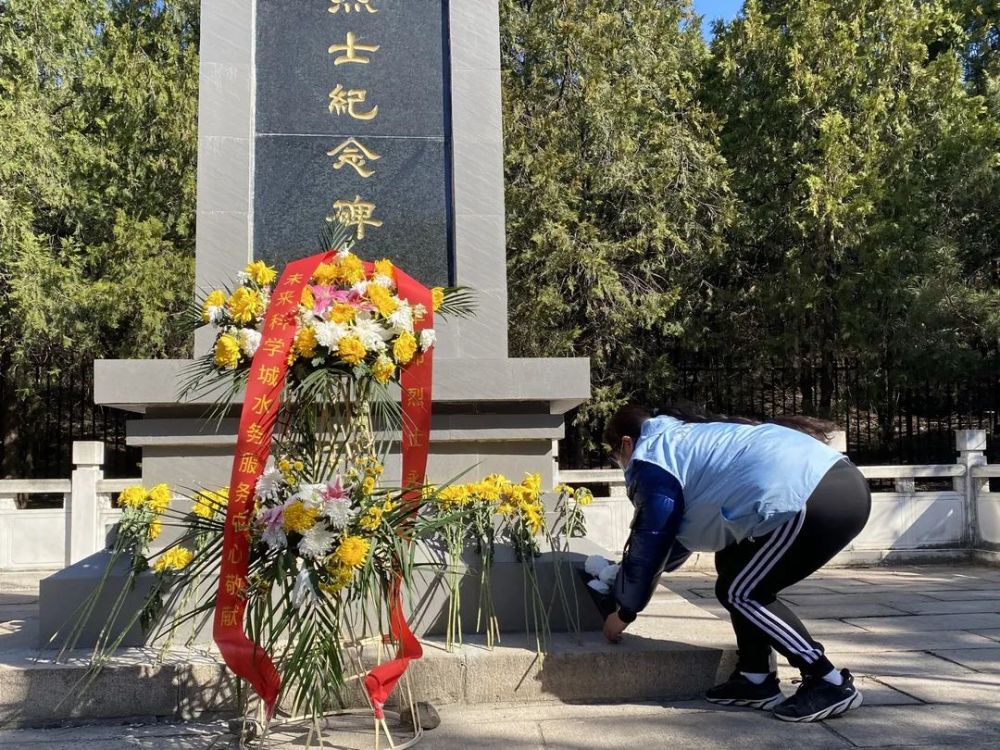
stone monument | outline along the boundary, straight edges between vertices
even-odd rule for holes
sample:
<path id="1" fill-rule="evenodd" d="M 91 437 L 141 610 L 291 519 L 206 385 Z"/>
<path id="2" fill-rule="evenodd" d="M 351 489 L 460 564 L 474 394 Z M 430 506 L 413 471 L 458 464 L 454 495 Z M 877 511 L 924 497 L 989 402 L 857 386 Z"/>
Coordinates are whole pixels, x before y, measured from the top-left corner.
<path id="1" fill-rule="evenodd" d="M 429 482 L 442 482 L 471 470 L 466 480 L 497 471 L 518 480 L 525 472 L 540 472 L 543 486 L 552 487 L 557 440 L 564 436 L 564 414 L 590 396 L 589 363 L 584 359 L 516 359 L 508 357 L 507 294 L 531 294 L 531 290 L 507 290 L 506 278 L 498 0 L 202 0 L 196 258 L 196 287 L 201 293 L 233 283 L 237 273 L 251 260 L 263 259 L 275 265 L 316 252 L 325 223 L 340 221 L 353 233 L 356 253 L 368 259 L 387 257 L 426 285 L 460 285 L 476 291 L 477 316 L 439 324 L 434 368 L 434 406 L 428 467 Z M 214 422 L 202 418 L 212 398 L 179 396 L 189 360 L 147 361 L 106 360 L 95 363 L 95 402 L 136 413 L 127 430 L 127 442 L 142 449 L 142 481 L 191 490 L 228 484 L 238 415 Z M 521 605 L 521 591 L 495 590 L 498 607 Z M 209 352 L 214 334 L 203 328 L 196 337 L 195 354 Z M 62 576 L 81 591 L 79 579 L 100 575 L 93 559 L 87 571 Z M 499 565 L 497 576 L 520 587 L 520 574 Z M 421 633 L 439 630 L 434 611 L 419 624 Z M 69 589 L 53 580 L 49 599 L 65 599 Z M 399 476 L 398 458 L 389 456 L 387 476 Z"/>
<path id="2" fill-rule="evenodd" d="M 389 257 L 423 283 L 465 285 L 477 291 L 478 315 L 438 326 L 429 476 L 432 482 L 447 479 L 476 465 L 476 474 L 498 471 L 516 477 L 527 471 L 541 472 L 544 485 L 553 478 L 554 442 L 564 435 L 564 413 L 589 397 L 589 365 L 586 359 L 514 359 L 508 357 L 501 96 L 498 1 L 491 0 L 203 0 L 202 15 L 196 261 L 196 288 L 204 291 L 230 282 L 248 261 L 263 258 L 275 264 L 316 251 L 326 219 L 348 222 L 363 258 Z M 177 397 L 186 361 L 105 361 L 95 363 L 95 401 L 143 415 L 129 423 L 128 443 L 142 448 L 142 480 L 186 487 L 225 485 L 235 438 L 235 418 L 212 429 L 199 419 L 206 404 Z M 196 340 L 196 353 L 208 351 L 210 332 Z"/>

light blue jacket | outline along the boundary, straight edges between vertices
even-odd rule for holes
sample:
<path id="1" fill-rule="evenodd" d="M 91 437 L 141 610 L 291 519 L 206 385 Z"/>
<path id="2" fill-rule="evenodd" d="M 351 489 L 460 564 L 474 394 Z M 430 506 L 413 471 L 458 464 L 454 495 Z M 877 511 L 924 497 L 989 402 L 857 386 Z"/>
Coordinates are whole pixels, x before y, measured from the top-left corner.
<path id="1" fill-rule="evenodd" d="M 661 573 L 679 567 L 693 550 L 716 551 L 750 537 L 764 536 L 800 511 L 827 471 L 845 457 L 809 435 L 777 425 L 743 425 L 728 423 L 686 423 L 665 415 L 645 421 L 625 474 L 627 493 L 635 508 L 635 516 L 613 591 L 622 619 L 629 622 L 647 605 Z"/>
<path id="2" fill-rule="evenodd" d="M 677 480 L 683 493 L 684 511 L 676 539 L 690 550 L 716 551 L 749 537 L 763 536 L 797 513 L 829 469 L 845 457 L 812 437 L 795 430 L 771 424 L 749 425 L 726 423 L 687 423 L 668 416 L 659 416 L 645 422 L 626 471 L 626 485 L 636 462 L 647 462 L 662 468 Z"/>

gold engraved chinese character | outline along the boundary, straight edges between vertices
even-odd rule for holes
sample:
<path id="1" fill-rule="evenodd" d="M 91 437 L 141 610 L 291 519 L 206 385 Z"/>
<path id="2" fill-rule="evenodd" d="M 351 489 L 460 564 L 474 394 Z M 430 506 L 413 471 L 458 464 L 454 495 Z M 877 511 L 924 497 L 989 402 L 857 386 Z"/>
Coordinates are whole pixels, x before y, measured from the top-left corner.
<path id="1" fill-rule="evenodd" d="M 328 49 L 329 54 L 345 53 L 337 56 L 334 61 L 335 66 L 351 63 L 364 64 L 370 63 L 370 58 L 356 54 L 359 52 L 376 53 L 379 49 L 380 45 L 366 45 L 358 43 L 358 37 L 352 32 L 348 32 L 346 36 L 346 40 L 344 44 L 333 44 Z"/>
<path id="2" fill-rule="evenodd" d="M 419 408 L 423 408 L 425 404 L 424 397 L 424 389 L 417 387 L 406 388 L 407 392 L 407 405 Z"/>
<path id="3" fill-rule="evenodd" d="M 265 439 L 266 432 L 259 423 L 254 422 L 248 427 L 247 434 L 247 441 L 256 445 L 261 445 Z"/>
<path id="4" fill-rule="evenodd" d="M 303 279 L 303 274 L 296 273 L 289 276 L 286 281 L 290 284 L 296 284 L 301 283 Z"/>
<path id="5" fill-rule="evenodd" d="M 271 337 L 266 339 L 261 348 L 268 356 L 274 356 L 280 353 L 284 349 L 285 345 L 281 339 Z"/>
<path id="6" fill-rule="evenodd" d="M 327 11 L 331 13 L 338 13 L 342 8 L 346 14 L 352 12 L 352 7 L 355 12 L 361 12 L 362 9 L 366 10 L 371 14 L 377 13 L 379 10 L 372 5 L 372 0 L 331 0 L 331 6 Z"/>
<path id="7" fill-rule="evenodd" d="M 276 366 L 272 367 L 261 367 L 258 372 L 258 382 L 268 386 L 276 387 L 281 374 L 280 368 Z"/>
<path id="8" fill-rule="evenodd" d="M 367 148 L 354 138 L 350 138 L 336 148 L 327 152 L 328 156 L 337 157 L 333 167 L 336 171 L 346 166 L 352 167 L 362 178 L 368 178 L 374 174 L 374 170 L 367 167 L 368 161 L 379 160 L 381 156 Z"/>
<path id="9" fill-rule="evenodd" d="M 254 398 L 252 409 L 252 412 L 257 415 L 264 415 L 270 410 L 274 402 L 274 398 L 269 399 L 265 396 L 261 395 Z"/>
<path id="10" fill-rule="evenodd" d="M 250 498 L 251 487 L 248 483 L 242 482 L 238 484 L 238 485 L 234 494 L 234 500 L 238 503 L 244 503 Z"/>
<path id="11" fill-rule="evenodd" d="M 377 117 L 378 109 L 377 105 L 367 112 L 360 112 L 356 110 L 356 106 L 366 101 L 367 91 L 362 89 L 345 90 L 342 84 L 338 84 L 336 88 L 329 94 L 330 102 L 328 107 L 330 112 L 338 115 L 349 114 L 352 118 L 363 121 L 369 121 Z"/>
<path id="12" fill-rule="evenodd" d="M 246 583 L 241 576 L 235 575 L 227 575 L 225 579 L 225 589 L 228 595 L 242 597 L 245 591 Z"/>
<path id="13" fill-rule="evenodd" d="M 239 471 L 243 473 L 258 474 L 261 468 L 259 459 L 251 453 L 246 453 L 241 456 L 239 467 Z"/>
<path id="14" fill-rule="evenodd" d="M 287 305 L 292 304 L 294 297 L 293 292 L 286 290 L 278 294 L 276 302 L 281 305 Z"/>
<path id="15" fill-rule="evenodd" d="M 226 627 L 232 627 L 238 624 L 239 609 L 235 606 L 230 607 L 224 607 L 221 614 L 221 624 Z"/>
<path id="16" fill-rule="evenodd" d="M 364 201 L 357 195 L 355 201 L 343 200 L 336 201 L 333 205 L 335 214 L 327 217 L 327 221 L 338 221 L 348 227 L 357 227 L 357 240 L 364 240 L 367 226 L 382 227 L 383 221 L 372 218 L 376 207 L 374 203 Z"/>

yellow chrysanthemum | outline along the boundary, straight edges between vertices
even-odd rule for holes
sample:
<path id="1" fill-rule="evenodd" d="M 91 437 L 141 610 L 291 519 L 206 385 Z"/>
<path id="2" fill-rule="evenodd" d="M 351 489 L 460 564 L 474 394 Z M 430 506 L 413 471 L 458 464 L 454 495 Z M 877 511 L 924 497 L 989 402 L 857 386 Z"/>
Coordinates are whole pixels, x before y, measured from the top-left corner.
<path id="1" fill-rule="evenodd" d="M 351 569 L 361 567 L 366 560 L 370 549 L 370 543 L 360 536 L 352 535 L 344 538 L 334 553 L 333 558 L 343 567 Z"/>
<path id="2" fill-rule="evenodd" d="M 441 287 L 435 287 L 431 289 L 433 309 L 436 313 L 443 303 L 445 296 L 444 289 Z"/>
<path id="3" fill-rule="evenodd" d="M 141 506 L 145 501 L 148 494 L 143 486 L 133 485 L 124 489 L 119 496 L 118 501 L 119 505 L 124 507 L 137 508 Z"/>
<path id="4" fill-rule="evenodd" d="M 438 495 L 438 501 L 440 505 L 446 508 L 463 506 L 469 503 L 471 498 L 468 485 L 453 485 L 441 489 Z"/>
<path id="5" fill-rule="evenodd" d="M 376 274 L 383 275 L 391 279 L 395 279 L 394 275 L 395 271 L 393 263 L 388 259 L 382 259 L 374 262 L 374 270 Z"/>
<path id="6" fill-rule="evenodd" d="M 351 253 L 347 253 L 338 260 L 338 272 L 339 280 L 348 285 L 352 285 L 356 284 L 364 279 L 364 269 L 362 261 L 355 255 Z"/>
<path id="7" fill-rule="evenodd" d="M 244 271 L 254 282 L 260 286 L 266 286 L 272 283 L 277 277 L 277 272 L 263 261 L 258 260 L 247 265 Z"/>
<path id="8" fill-rule="evenodd" d="M 228 503 L 228 486 L 215 491 L 203 490 L 197 493 L 195 497 L 195 502 L 192 508 L 192 512 L 199 517 L 207 519 L 212 517 L 217 513 L 221 513 Z"/>
<path id="9" fill-rule="evenodd" d="M 398 303 L 389 290 L 384 287 L 374 284 L 370 284 L 367 288 L 366 295 L 371 303 L 376 306 L 380 314 L 384 317 L 388 317 L 398 309 Z"/>
<path id="10" fill-rule="evenodd" d="M 226 304 L 226 294 L 221 290 L 214 290 L 206 297 L 203 304 L 202 313 L 203 321 L 208 322 L 210 319 L 209 309 L 215 307 L 220 307 Z"/>
<path id="11" fill-rule="evenodd" d="M 150 523 L 148 530 L 148 541 L 154 541 L 159 536 L 162 530 L 162 522 L 157 518 Z"/>
<path id="12" fill-rule="evenodd" d="M 413 358 L 417 349 L 417 343 L 415 337 L 408 332 L 404 331 L 396 340 L 393 345 L 393 356 L 400 365 L 408 364 Z"/>
<path id="13" fill-rule="evenodd" d="M 222 334 L 216 339 L 213 359 L 215 366 L 224 369 L 234 369 L 239 363 L 241 353 L 238 340 L 234 337 L 228 334 Z"/>
<path id="14" fill-rule="evenodd" d="M 540 492 L 541 488 L 541 477 L 539 473 L 534 473 L 532 474 L 526 474 L 522 482 L 525 487 L 534 492 Z"/>
<path id="15" fill-rule="evenodd" d="M 193 559 L 194 555 L 191 551 L 183 547 L 175 547 L 168 550 L 161 555 L 153 565 L 153 570 L 158 573 L 166 571 L 178 571 L 183 569 L 188 566 Z"/>
<path id="16" fill-rule="evenodd" d="M 375 531 L 381 524 L 384 511 L 380 506 L 373 506 L 364 513 L 360 519 L 359 523 L 362 528 L 368 531 Z"/>
<path id="17" fill-rule="evenodd" d="M 327 570 L 331 577 L 331 581 L 320 584 L 320 589 L 327 593 L 335 593 L 347 587 L 350 583 L 353 577 L 353 569 L 339 564 L 328 566 Z"/>
<path id="18" fill-rule="evenodd" d="M 374 477 L 369 476 L 365 478 L 362 484 L 362 490 L 365 495 L 371 495 L 375 488 L 375 481 Z"/>
<path id="19" fill-rule="evenodd" d="M 264 307 L 263 299 L 257 291 L 242 287 L 232 294 L 228 302 L 228 310 L 230 315 L 235 321 L 245 324 L 250 322 L 263 313 Z"/>
<path id="20" fill-rule="evenodd" d="M 295 501 L 285 507 L 283 515 L 283 526 L 286 531 L 303 534 L 314 526 L 319 512 L 319 508 L 313 508 L 307 507 L 300 501 Z"/>
<path id="21" fill-rule="evenodd" d="M 315 356 L 318 343 L 315 330 L 312 326 L 303 326 L 297 333 L 294 342 L 294 350 L 299 354 L 304 357 L 310 358 Z"/>
<path id="22" fill-rule="evenodd" d="M 381 508 L 384 513 L 389 513 L 393 511 L 397 506 L 397 504 L 390 500 L 385 500 L 382 505 Z"/>
<path id="23" fill-rule="evenodd" d="M 575 499 L 578 504 L 585 507 L 590 505 L 593 500 L 593 493 L 585 488 L 580 488 L 575 491 L 574 496 Z"/>
<path id="24" fill-rule="evenodd" d="M 367 352 L 362 342 L 356 336 L 347 336 L 340 339 L 338 346 L 338 353 L 341 359 L 352 365 L 357 364 L 364 360 Z"/>
<path id="25" fill-rule="evenodd" d="M 335 303 L 326 314 L 327 319 L 335 323 L 343 324 L 353 322 L 356 316 L 357 310 L 354 306 L 346 303 Z"/>
<path id="26" fill-rule="evenodd" d="M 149 492 L 147 499 L 147 503 L 149 507 L 154 513 L 161 514 L 168 508 L 172 498 L 172 494 L 168 485 L 163 482 L 153 487 Z"/>
<path id="27" fill-rule="evenodd" d="M 523 509 L 524 518 L 527 523 L 532 534 L 538 534 L 540 530 L 544 527 L 544 519 L 538 506 L 530 505 Z"/>
<path id="28" fill-rule="evenodd" d="M 316 284 L 326 286 L 333 284 L 338 280 L 339 272 L 337 265 L 328 263 L 321 263 L 317 268 L 313 275 L 313 279 Z"/>
<path id="29" fill-rule="evenodd" d="M 381 384 L 385 384 L 392 378 L 395 373 L 395 364 L 387 357 L 382 354 L 376 361 L 372 367 L 372 373 L 376 380 Z"/>
<path id="30" fill-rule="evenodd" d="M 308 310 L 312 310 L 315 305 L 315 297 L 310 287 L 308 286 L 304 286 L 300 298 L 300 304 Z"/>

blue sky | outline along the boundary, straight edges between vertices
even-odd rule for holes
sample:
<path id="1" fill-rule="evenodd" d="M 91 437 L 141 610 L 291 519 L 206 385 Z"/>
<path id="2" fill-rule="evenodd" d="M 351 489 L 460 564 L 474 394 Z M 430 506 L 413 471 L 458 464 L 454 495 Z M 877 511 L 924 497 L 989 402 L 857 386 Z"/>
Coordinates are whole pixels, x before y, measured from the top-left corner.
<path id="1" fill-rule="evenodd" d="M 737 15 L 743 4 L 743 0 L 694 0 L 693 4 L 697 13 L 704 16 L 703 23 L 703 32 L 707 40 L 711 38 L 711 23 L 717 18 L 729 20 Z"/>

